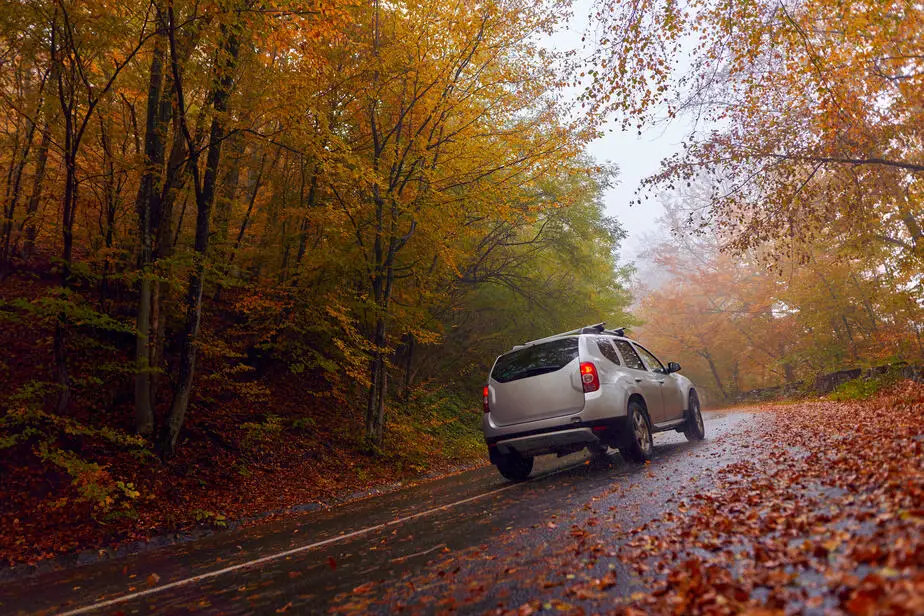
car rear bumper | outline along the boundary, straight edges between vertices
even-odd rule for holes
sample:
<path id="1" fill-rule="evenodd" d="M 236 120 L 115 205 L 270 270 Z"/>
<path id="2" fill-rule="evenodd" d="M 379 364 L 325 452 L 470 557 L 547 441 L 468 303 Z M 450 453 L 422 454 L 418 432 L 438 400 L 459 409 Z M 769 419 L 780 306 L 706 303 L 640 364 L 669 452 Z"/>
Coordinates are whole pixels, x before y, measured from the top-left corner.
<path id="1" fill-rule="evenodd" d="M 518 453 L 522 455 L 539 455 L 547 453 L 570 451 L 576 451 L 590 445 L 599 444 L 600 440 L 589 427 L 573 429 L 568 429 L 503 439 L 498 441 L 491 446 L 502 454 Z"/>
<path id="2" fill-rule="evenodd" d="M 614 418 L 531 430 L 497 436 L 486 440 L 493 461 L 495 455 L 514 453 L 533 456 L 549 453 L 570 453 L 586 447 L 604 444 L 613 446 L 618 443 L 624 431 L 625 422 L 624 418 Z"/>

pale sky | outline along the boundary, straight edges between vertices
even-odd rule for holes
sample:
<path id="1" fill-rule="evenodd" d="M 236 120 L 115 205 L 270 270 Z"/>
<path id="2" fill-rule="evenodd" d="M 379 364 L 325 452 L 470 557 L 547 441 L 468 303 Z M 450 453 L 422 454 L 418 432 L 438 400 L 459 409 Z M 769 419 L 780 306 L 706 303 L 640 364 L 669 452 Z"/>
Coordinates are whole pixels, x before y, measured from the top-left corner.
<path id="1" fill-rule="evenodd" d="M 598 161 L 616 163 L 620 169 L 619 184 L 605 194 L 606 214 L 619 218 L 630 237 L 623 244 L 622 252 L 624 260 L 632 260 L 641 247 L 642 235 L 655 231 L 657 219 L 665 212 L 657 200 L 652 198 L 643 201 L 641 205 L 629 206 L 642 179 L 658 171 L 661 160 L 680 150 L 681 141 L 692 129 L 691 121 L 682 117 L 665 126 L 655 126 L 644 131 L 640 137 L 635 131 L 621 132 L 618 118 L 610 121 L 605 136 L 590 144 L 587 151 Z M 568 28 L 550 37 L 549 46 L 558 50 L 581 49 L 581 41 L 593 4 L 593 0 L 575 0 L 574 5 L 574 15 Z"/>
<path id="2" fill-rule="evenodd" d="M 681 119 L 666 127 L 655 127 L 647 130 L 640 136 L 633 132 L 619 132 L 615 122 L 611 123 L 613 132 L 590 144 L 588 150 L 598 161 L 612 161 L 620 167 L 619 184 L 607 192 L 604 199 L 608 215 L 618 218 L 630 235 L 624 243 L 622 252 L 625 259 L 632 259 L 638 251 L 643 234 L 653 232 L 657 226 L 656 222 L 665 212 L 657 198 L 644 199 L 641 204 L 629 205 L 636 197 L 636 192 L 642 179 L 658 171 L 661 160 L 679 150 L 681 140 L 690 130 L 689 124 Z"/>

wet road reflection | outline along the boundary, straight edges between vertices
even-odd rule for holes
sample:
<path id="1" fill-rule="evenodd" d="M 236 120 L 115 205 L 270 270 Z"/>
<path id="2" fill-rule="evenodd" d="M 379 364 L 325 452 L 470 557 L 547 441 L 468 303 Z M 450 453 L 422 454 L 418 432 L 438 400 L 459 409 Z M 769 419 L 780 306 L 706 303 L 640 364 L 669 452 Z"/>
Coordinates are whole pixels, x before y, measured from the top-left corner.
<path id="1" fill-rule="evenodd" d="M 489 466 L 347 505 L 250 528 L 218 534 L 194 542 L 159 549 L 116 560 L 28 578 L 0 585 L 0 607 L 4 613 L 212 613 L 235 614 L 262 612 L 326 613 L 356 589 L 367 587 L 391 588 L 450 554 L 476 554 L 476 559 L 506 557 L 513 550 L 541 563 L 544 546 L 557 540 L 563 529 L 601 509 L 627 526 L 640 523 L 675 505 L 671 498 L 691 486 L 708 482 L 712 469 L 735 459 L 741 454 L 723 443 L 723 435 L 747 425 L 752 416 L 742 413 L 707 414 L 707 440 L 695 445 L 673 432 L 655 436 L 656 457 L 649 466 L 630 465 L 613 452 L 605 462 L 590 461 L 584 452 L 560 459 L 549 456 L 538 459 L 532 479 L 522 484 L 508 484 Z M 388 611 L 387 606 L 369 604 L 365 609 Z M 623 577 L 624 592 L 631 590 L 631 578 Z"/>

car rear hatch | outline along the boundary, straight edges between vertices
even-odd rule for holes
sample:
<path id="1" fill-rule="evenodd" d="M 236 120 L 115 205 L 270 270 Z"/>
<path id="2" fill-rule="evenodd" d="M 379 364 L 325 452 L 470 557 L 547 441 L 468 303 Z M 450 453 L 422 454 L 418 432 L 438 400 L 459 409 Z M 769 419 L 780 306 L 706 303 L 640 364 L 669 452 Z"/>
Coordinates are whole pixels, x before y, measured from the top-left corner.
<path id="1" fill-rule="evenodd" d="M 571 336 L 520 348 L 499 357 L 496 361 L 489 380 L 489 407 L 494 425 L 502 426 L 539 420 L 572 414 L 583 410 L 584 396 L 579 369 L 578 337 Z"/>

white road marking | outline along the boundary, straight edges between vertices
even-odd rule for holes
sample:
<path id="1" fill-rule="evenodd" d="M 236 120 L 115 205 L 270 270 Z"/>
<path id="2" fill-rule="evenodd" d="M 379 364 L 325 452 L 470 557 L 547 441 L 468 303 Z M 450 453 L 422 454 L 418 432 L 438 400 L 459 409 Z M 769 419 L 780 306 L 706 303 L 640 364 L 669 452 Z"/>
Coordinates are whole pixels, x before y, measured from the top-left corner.
<path id="1" fill-rule="evenodd" d="M 441 548 L 446 547 L 446 543 L 441 543 L 426 550 L 395 558 L 392 559 L 388 562 L 395 563 L 402 563 L 412 558 L 429 554 Z"/>
<path id="2" fill-rule="evenodd" d="M 494 490 L 420 512 L 391 520 L 387 522 L 339 535 L 320 541 L 223 568 L 140 591 L 130 593 L 58 614 L 58 616 L 76 616 L 168 590 L 196 583 L 232 572 L 252 567 L 313 549 L 370 533 L 385 528 L 426 516 L 487 497 L 498 494 L 522 485 L 518 483 L 511 483 Z M 537 476 L 532 480 L 553 476 L 575 468 L 573 465 L 549 473 Z"/>

